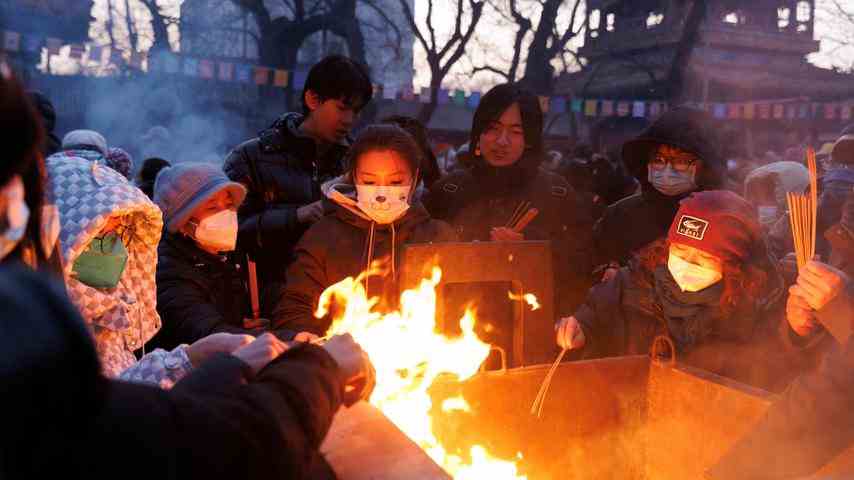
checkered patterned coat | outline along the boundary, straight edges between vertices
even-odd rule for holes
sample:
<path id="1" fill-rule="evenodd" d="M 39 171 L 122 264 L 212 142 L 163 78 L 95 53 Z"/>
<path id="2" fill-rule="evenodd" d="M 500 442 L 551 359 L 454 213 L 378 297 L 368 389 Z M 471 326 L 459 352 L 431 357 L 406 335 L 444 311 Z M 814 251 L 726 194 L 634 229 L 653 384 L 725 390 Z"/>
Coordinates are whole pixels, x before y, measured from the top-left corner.
<path id="1" fill-rule="evenodd" d="M 144 348 L 144 344 L 160 329 L 161 321 L 156 309 L 156 295 L 155 274 L 157 262 L 157 246 L 161 235 L 162 217 L 160 210 L 138 189 L 120 174 L 101 163 L 70 152 L 54 154 L 46 160 L 49 196 L 59 211 L 61 252 L 64 275 L 69 295 L 88 325 L 94 337 L 105 375 L 112 378 L 157 385 L 168 389 L 192 368 L 183 345 L 172 351 L 156 350 L 144 356 L 138 363 L 133 352 Z M 92 288 L 78 281 L 73 272 L 73 263 L 113 217 L 122 218 L 122 226 L 129 227 L 128 261 L 117 288 L 108 290 Z"/>

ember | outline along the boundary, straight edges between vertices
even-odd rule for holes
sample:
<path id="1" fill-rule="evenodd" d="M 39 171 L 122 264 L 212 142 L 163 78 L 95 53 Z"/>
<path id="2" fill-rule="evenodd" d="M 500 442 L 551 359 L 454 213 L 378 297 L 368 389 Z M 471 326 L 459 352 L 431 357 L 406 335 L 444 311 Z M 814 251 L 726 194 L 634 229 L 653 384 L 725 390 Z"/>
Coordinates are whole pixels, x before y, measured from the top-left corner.
<path id="1" fill-rule="evenodd" d="M 356 278 L 348 278 L 329 288 L 322 294 L 316 314 L 319 318 L 326 315 L 333 303 L 340 308 L 328 334 L 350 333 L 369 355 L 376 369 L 377 385 L 370 401 L 376 406 L 408 436 L 430 455 L 432 459 L 455 478 L 501 478 L 520 479 L 515 462 L 496 459 L 480 444 L 470 448 L 470 461 L 449 453 L 434 435 L 430 411 L 432 404 L 428 390 L 438 376 L 445 374 L 455 375 L 458 380 L 466 380 L 475 374 L 490 352 L 490 346 L 480 340 L 474 332 L 475 315 L 469 310 L 460 321 L 462 335 L 456 338 L 448 338 L 436 332 L 436 288 L 441 278 L 441 268 L 433 267 L 431 277 L 423 280 L 418 288 L 401 293 L 399 311 L 381 313 L 374 310 L 378 299 L 367 297 L 362 280 L 380 271 L 373 268 Z M 442 402 L 443 411 L 467 411 L 470 407 L 461 396 Z"/>

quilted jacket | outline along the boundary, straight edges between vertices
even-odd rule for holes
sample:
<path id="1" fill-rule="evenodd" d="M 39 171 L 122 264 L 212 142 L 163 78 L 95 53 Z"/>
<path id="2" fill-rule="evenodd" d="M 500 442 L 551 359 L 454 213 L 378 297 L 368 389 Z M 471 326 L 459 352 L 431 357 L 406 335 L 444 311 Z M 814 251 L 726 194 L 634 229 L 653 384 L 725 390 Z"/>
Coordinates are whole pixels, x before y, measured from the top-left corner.
<path id="1" fill-rule="evenodd" d="M 192 368 L 183 346 L 170 352 L 157 350 L 145 355 L 144 346 L 162 326 L 156 307 L 155 273 L 157 262 L 157 246 L 161 235 L 162 213 L 143 193 L 120 174 L 96 160 L 88 159 L 71 151 L 55 154 L 46 160 L 48 179 L 48 195 L 59 211 L 61 254 L 65 281 L 69 296 L 84 318 L 94 338 L 105 376 L 169 388 Z M 130 256 L 118 286 L 110 290 L 92 288 L 78 281 L 73 272 L 73 263 L 112 218 L 119 218 L 129 232 L 125 242 Z M 138 363 L 133 353 L 140 349 L 144 354 Z"/>

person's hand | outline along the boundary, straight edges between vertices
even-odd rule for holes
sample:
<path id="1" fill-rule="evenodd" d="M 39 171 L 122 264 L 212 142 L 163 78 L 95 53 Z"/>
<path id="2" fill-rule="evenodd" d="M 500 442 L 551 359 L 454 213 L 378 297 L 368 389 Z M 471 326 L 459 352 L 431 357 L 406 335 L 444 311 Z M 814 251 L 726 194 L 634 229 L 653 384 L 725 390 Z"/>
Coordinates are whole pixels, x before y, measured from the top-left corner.
<path id="1" fill-rule="evenodd" d="M 274 335 L 270 333 L 266 333 L 250 343 L 236 350 L 232 354 L 250 366 L 254 374 L 258 373 L 272 361 L 289 349 L 288 345 L 281 341 Z"/>
<path id="2" fill-rule="evenodd" d="M 310 343 L 315 341 L 321 338 L 312 333 L 308 332 L 300 332 L 295 335 L 293 340 L 297 342 L 306 343 Z"/>
<path id="3" fill-rule="evenodd" d="M 350 334 L 344 334 L 333 337 L 322 346 L 337 363 L 344 379 L 345 393 L 344 404 L 351 405 L 359 400 L 369 398 L 375 385 L 375 372 L 368 356 L 354 340 Z"/>
<path id="4" fill-rule="evenodd" d="M 578 321 L 573 315 L 569 317 L 562 318 L 555 327 L 556 331 L 557 344 L 562 348 L 569 350 L 576 349 L 584 347 L 586 340 L 584 333 Z"/>
<path id="5" fill-rule="evenodd" d="M 848 276 L 838 269 L 817 261 L 810 261 L 802 268 L 795 285 L 790 289 L 790 293 L 803 299 L 814 311 L 819 311 L 842 292 L 849 280 Z"/>
<path id="6" fill-rule="evenodd" d="M 492 241 L 501 242 L 513 242 L 524 241 L 525 237 L 523 233 L 518 233 L 509 228 L 505 227 L 496 227 L 491 230 L 490 235 Z"/>
<path id="7" fill-rule="evenodd" d="M 319 201 L 306 205 L 297 209 L 297 218 L 300 223 L 314 223 L 318 221 L 323 217 L 324 211 L 322 201 Z"/>
<path id="8" fill-rule="evenodd" d="M 251 343 L 255 338 L 250 335 L 242 335 L 226 333 L 216 333 L 203 338 L 188 346 L 185 350 L 190 361 L 193 366 L 197 367 L 203 363 L 209 358 L 218 353 L 231 353 L 240 348 Z"/>
<path id="9" fill-rule="evenodd" d="M 790 294 L 787 300 L 786 309 L 787 320 L 791 329 L 798 335 L 802 337 L 806 337 L 813 333 L 818 325 L 815 318 L 814 312 L 806 300 L 793 290 L 797 287 L 794 286 L 790 288 Z"/>

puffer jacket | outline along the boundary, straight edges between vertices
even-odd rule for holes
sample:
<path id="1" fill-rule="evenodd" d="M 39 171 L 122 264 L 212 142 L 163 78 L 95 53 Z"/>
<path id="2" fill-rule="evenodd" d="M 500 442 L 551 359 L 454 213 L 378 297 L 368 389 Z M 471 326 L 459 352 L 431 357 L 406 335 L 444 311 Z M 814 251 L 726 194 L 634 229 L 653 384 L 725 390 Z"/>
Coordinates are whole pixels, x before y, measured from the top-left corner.
<path id="1" fill-rule="evenodd" d="M 757 298 L 744 299 L 729 317 L 715 320 L 709 333 L 692 345 L 682 348 L 677 344 L 677 359 L 693 366 L 771 391 L 781 391 L 799 372 L 808 371 L 813 365 L 813 354 L 824 337 L 802 344 L 788 336 L 789 330 L 785 318 L 785 306 L 786 294 L 782 278 L 777 272 L 774 261 L 770 257 L 756 264 L 765 271 L 768 280 L 765 288 Z M 586 302 L 574 313 L 587 339 L 579 355 L 584 358 L 597 358 L 648 353 L 655 337 L 661 335 L 674 336 L 663 313 L 654 285 L 656 281 L 652 273 L 634 258 L 628 266 L 621 269 L 614 278 L 591 288 Z M 647 248 L 665 248 L 665 242 L 660 240 Z"/>
<path id="2" fill-rule="evenodd" d="M 157 350 L 143 356 L 138 363 L 134 352 L 143 348 L 161 327 L 161 321 L 156 309 L 155 271 L 157 263 L 157 249 L 163 223 L 160 210 L 138 189 L 119 173 L 101 164 L 68 152 L 54 154 L 46 160 L 49 198 L 59 211 L 61 254 L 65 281 L 69 296 L 85 320 L 93 335 L 105 375 L 109 377 L 170 387 L 192 368 L 184 348 L 178 348 L 171 352 Z M 74 262 L 112 218 L 121 218 L 123 226 L 131 231 L 127 248 L 129 257 L 119 285 L 113 290 L 94 289 L 78 281 L 73 272 Z"/>
<path id="3" fill-rule="evenodd" d="M 634 252 L 661 237 L 665 236 L 679 207 L 679 202 L 693 192 L 671 197 L 661 194 L 649 183 L 647 165 L 653 149 L 662 144 L 671 145 L 693 153 L 701 159 L 703 164 L 696 181 L 699 191 L 720 189 L 724 183 L 726 167 L 719 151 L 712 121 L 704 112 L 688 108 L 680 108 L 669 112 L 661 117 L 637 138 L 624 145 L 622 154 L 624 163 L 631 173 L 641 183 L 641 192 L 620 201 L 609 207 L 595 226 L 593 236 L 595 251 L 593 262 L 594 267 L 610 263 L 626 264 Z"/>
<path id="4" fill-rule="evenodd" d="M 557 311 L 562 314 L 570 314 L 582 299 L 589 286 L 587 275 L 590 268 L 590 237 L 592 225 L 592 205 L 584 201 L 562 176 L 538 169 L 542 158 L 534 155 L 526 155 L 513 167 L 497 168 L 488 166 L 481 157 L 464 154 L 464 162 L 472 168 L 454 172 L 444 177 L 431 187 L 425 204 L 433 217 L 449 222 L 456 230 L 462 241 L 490 241 L 492 228 L 505 226 L 519 205 L 526 201 L 540 212 L 524 231 L 526 240 L 546 240 L 551 242 L 555 277 Z"/>
<path id="5" fill-rule="evenodd" d="M 221 256 L 211 254 L 200 249 L 193 240 L 181 234 L 165 233 L 158 248 L 159 259 L 157 269 L 157 308 L 163 323 L 163 327 L 151 344 L 168 350 L 182 344 L 190 344 L 211 334 L 220 332 L 259 335 L 259 329 L 244 328 L 244 318 L 251 318 L 251 302 L 247 284 L 246 266 L 235 255 Z M 263 309 L 262 318 L 270 318 Z M 261 297 L 261 307 L 266 305 Z"/>
<path id="6" fill-rule="evenodd" d="M 378 296 L 385 306 L 395 306 L 398 295 L 396 272 L 400 265 L 399 254 L 405 244 L 457 241 L 457 237 L 452 228 L 444 222 L 432 219 L 423 206 L 416 201 L 403 217 L 389 225 L 378 225 L 359 209 L 355 200 L 355 188 L 352 184 L 330 182 L 323 187 L 333 212 L 311 227 L 296 247 L 296 260 L 289 269 L 287 275 L 288 280 L 283 299 L 274 315 L 274 328 L 298 332 L 305 331 L 324 336 L 331 323 L 330 318 L 316 319 L 314 313 L 321 293 L 330 286 L 348 277 L 355 277 L 370 267 L 375 260 L 388 266 L 389 273 L 381 277 L 370 277 L 366 280 L 368 296 Z"/>
<path id="7" fill-rule="evenodd" d="M 321 184 L 342 174 L 345 168 L 345 155 L 349 147 L 347 142 L 330 146 L 326 152 L 321 154 L 315 141 L 298 130 L 304 119 L 301 114 L 291 113 L 283 116 L 256 138 L 239 145 L 225 160 L 224 170 L 231 180 L 245 184 L 249 193 L 239 211 L 240 228 L 237 248 L 251 254 L 257 263 L 262 289 L 268 283 L 280 280 L 293 259 L 293 249 L 310 225 L 298 222 L 297 209 L 322 199 Z"/>
<path id="8" fill-rule="evenodd" d="M 135 479 L 278 479 L 335 478 L 317 451 L 342 403 L 343 375 L 334 359 L 323 349 L 309 344 L 289 349 L 256 375 L 246 363 L 231 355 L 218 353 L 169 390 L 107 379 L 101 373 L 97 351 L 82 319 L 59 288 L 54 287 L 47 278 L 26 270 L 1 268 L 0 277 L 0 348 L 3 352 L 0 371 L 5 412 L 0 443 L 0 478 L 7 480 L 51 478 L 57 476 L 94 480 L 122 478 Z"/>

